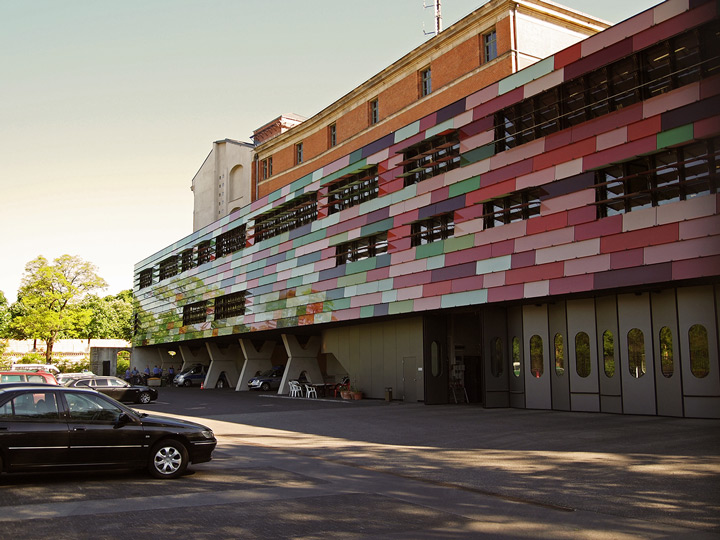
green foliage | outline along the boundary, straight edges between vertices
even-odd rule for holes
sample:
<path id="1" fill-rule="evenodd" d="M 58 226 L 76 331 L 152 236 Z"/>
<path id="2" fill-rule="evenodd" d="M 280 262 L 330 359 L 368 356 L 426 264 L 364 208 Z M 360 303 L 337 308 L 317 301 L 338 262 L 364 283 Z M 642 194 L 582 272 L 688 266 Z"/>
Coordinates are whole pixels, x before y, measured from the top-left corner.
<path id="1" fill-rule="evenodd" d="M 120 377 L 124 374 L 126 370 L 130 368 L 130 353 L 127 351 L 120 351 L 117 356 L 116 372 Z"/>
<path id="2" fill-rule="evenodd" d="M 4 291 L 0 291 L 0 339 L 4 338 L 6 339 L 10 337 L 10 326 L 11 314 L 9 306 L 6 298 L 3 292 Z M 0 354 L 2 351 L 2 345 L 0 345 Z"/>
<path id="3" fill-rule="evenodd" d="M 75 256 L 64 255 L 55 259 L 51 265 L 42 255 L 27 263 L 18 296 L 18 308 L 10 325 L 17 337 L 42 339 L 46 344 L 46 361 L 51 360 L 54 342 L 66 332 L 90 319 L 87 308 L 82 307 L 82 302 L 86 296 L 95 290 L 106 287 L 106 282 L 97 275 L 95 266 Z"/>
<path id="4" fill-rule="evenodd" d="M 73 326 L 64 332 L 63 337 L 79 339 L 119 339 L 132 340 L 132 318 L 133 314 L 132 291 L 127 290 L 113 296 L 100 297 L 96 295 L 88 295 L 79 306 L 85 316 L 73 320 Z"/>
<path id="5" fill-rule="evenodd" d="M 53 364 L 57 366 L 59 370 L 63 373 L 78 373 L 90 370 L 90 361 L 89 356 L 85 356 L 82 360 L 70 360 L 62 358 L 56 358 Z"/>

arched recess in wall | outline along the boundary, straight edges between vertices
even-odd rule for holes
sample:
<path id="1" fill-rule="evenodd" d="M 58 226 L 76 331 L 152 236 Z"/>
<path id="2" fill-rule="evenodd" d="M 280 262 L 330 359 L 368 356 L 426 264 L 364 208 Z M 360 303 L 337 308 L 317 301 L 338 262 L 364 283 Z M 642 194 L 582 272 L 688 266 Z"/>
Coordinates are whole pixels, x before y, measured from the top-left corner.
<path id="1" fill-rule="evenodd" d="M 243 195 L 242 183 L 243 177 L 243 165 L 237 165 L 233 168 L 232 168 L 229 174 L 229 200 L 232 201 L 241 198 Z"/>

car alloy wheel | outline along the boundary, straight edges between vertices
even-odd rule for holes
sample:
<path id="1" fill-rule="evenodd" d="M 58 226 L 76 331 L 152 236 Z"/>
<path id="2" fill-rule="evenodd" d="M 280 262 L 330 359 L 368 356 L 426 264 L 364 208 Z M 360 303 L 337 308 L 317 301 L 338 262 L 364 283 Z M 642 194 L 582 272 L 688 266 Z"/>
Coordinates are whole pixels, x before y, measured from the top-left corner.
<path id="1" fill-rule="evenodd" d="M 270 390 L 270 386 L 269 383 L 265 382 L 261 385 L 261 389 L 264 391 L 266 391 Z"/>
<path id="2" fill-rule="evenodd" d="M 192 386 L 192 382 L 188 379 L 187 379 L 183 382 L 183 386 L 188 387 Z"/>
<path id="3" fill-rule="evenodd" d="M 157 478 L 169 479 L 178 477 L 186 470 L 188 463 L 188 454 L 187 450 L 183 444 L 175 440 L 170 439 L 158 443 L 153 449 L 150 456 L 149 470 L 151 474 Z"/>
<path id="4" fill-rule="evenodd" d="M 139 397 L 139 402 L 143 404 L 147 404 L 151 402 L 151 395 L 147 392 L 142 392 Z"/>

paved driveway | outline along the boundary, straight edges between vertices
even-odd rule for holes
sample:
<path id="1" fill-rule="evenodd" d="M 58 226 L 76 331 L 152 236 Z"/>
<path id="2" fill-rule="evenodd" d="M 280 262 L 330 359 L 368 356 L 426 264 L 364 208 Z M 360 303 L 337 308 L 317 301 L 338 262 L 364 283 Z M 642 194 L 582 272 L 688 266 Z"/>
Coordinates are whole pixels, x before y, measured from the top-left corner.
<path id="1" fill-rule="evenodd" d="M 141 473 L 93 475 L 6 475 L 0 488 L 0 530 L 16 538 L 98 538 L 172 537 L 180 534 L 194 538 L 467 538 L 720 538 L 720 421 L 502 409 L 488 410 L 475 406 L 429 406 L 368 400 L 353 402 L 290 399 L 270 394 L 163 387 L 158 402 L 143 407 L 149 412 L 164 412 L 198 419 L 214 428 L 221 442 L 212 462 L 193 467 L 193 473 L 175 482 L 156 482 Z M 101 531 L 82 528 L 85 521 L 100 524 Z"/>

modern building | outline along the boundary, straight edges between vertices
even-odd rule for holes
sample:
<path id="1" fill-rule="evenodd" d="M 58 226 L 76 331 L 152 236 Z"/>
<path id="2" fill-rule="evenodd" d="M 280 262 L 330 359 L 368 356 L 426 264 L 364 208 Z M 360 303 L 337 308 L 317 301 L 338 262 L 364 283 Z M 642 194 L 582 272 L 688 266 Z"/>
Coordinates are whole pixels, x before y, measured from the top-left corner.
<path id="1" fill-rule="evenodd" d="M 431 39 L 313 117 L 281 130 L 282 117 L 257 131 L 249 184 L 252 202 L 227 213 L 136 265 L 135 294 L 138 300 L 134 354 L 166 363 L 178 352 L 186 364 L 209 364 L 206 386 L 213 386 L 222 372 L 241 391 L 258 370 L 285 363 L 280 393 L 288 393 L 288 381 L 304 374 L 313 384 L 348 376 L 370 398 L 381 398 L 391 386 L 395 398 L 432 404 L 470 401 L 485 406 L 720 418 L 719 320 L 720 294 L 720 222 L 717 191 L 720 148 L 720 27 L 717 1 L 670 0 L 613 26 L 543 0 L 494 0 Z"/>

